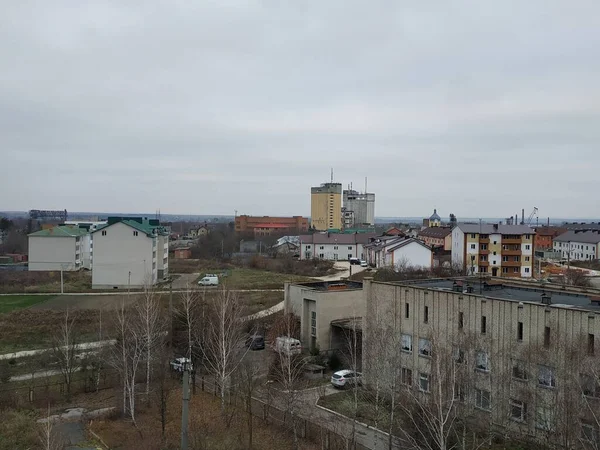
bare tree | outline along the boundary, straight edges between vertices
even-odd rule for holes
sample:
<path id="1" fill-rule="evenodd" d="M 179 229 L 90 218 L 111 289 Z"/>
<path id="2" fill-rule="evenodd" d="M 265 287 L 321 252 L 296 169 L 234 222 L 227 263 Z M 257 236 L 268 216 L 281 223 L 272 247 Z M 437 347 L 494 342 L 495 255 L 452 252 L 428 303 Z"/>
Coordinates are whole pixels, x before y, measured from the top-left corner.
<path id="1" fill-rule="evenodd" d="M 220 389 L 221 409 L 222 414 L 225 414 L 225 397 L 230 377 L 236 370 L 246 351 L 244 345 L 243 316 L 242 305 L 236 293 L 224 288 L 207 302 L 207 320 L 204 329 L 205 340 L 201 343 L 201 348 L 208 366 L 215 378 Z"/>
<path id="2" fill-rule="evenodd" d="M 154 392 L 158 406 L 161 422 L 161 435 L 164 443 L 165 437 L 168 407 L 168 401 L 172 388 L 172 384 L 173 384 L 169 367 L 170 351 L 165 347 L 163 347 L 158 349 L 155 355 L 154 362 L 155 384 L 156 388 Z"/>
<path id="3" fill-rule="evenodd" d="M 238 387 L 240 393 L 243 397 L 247 414 L 248 432 L 248 443 L 247 448 L 251 450 L 253 446 L 253 424 L 252 399 L 261 383 L 260 374 L 260 370 L 261 364 L 256 361 L 252 361 L 248 358 L 244 358 L 237 371 Z"/>
<path id="4" fill-rule="evenodd" d="M 164 338 L 164 322 L 161 316 L 159 297 L 154 291 L 152 287 L 145 283 L 142 297 L 135 305 L 137 316 L 139 323 L 139 335 L 143 340 L 143 348 L 146 367 L 146 401 L 150 402 L 150 387 L 152 363 L 155 349 L 160 346 Z"/>
<path id="5" fill-rule="evenodd" d="M 184 323 L 186 336 L 186 357 L 189 358 L 193 369 L 191 373 L 192 381 L 192 391 L 195 395 L 196 389 L 195 377 L 199 364 L 199 354 L 198 343 L 204 340 L 205 329 L 202 327 L 203 321 L 203 308 L 205 297 L 205 289 L 201 302 L 197 291 L 193 290 L 188 283 L 185 290 L 181 294 L 181 304 L 177 311 L 178 314 Z"/>
<path id="6" fill-rule="evenodd" d="M 78 347 L 78 338 L 75 326 L 75 318 L 71 312 L 67 309 L 59 326 L 53 337 L 53 349 L 52 347 L 53 356 L 59 368 L 65 384 L 66 394 L 68 400 L 71 394 L 71 386 L 74 374 L 79 368 L 76 359 L 76 354 Z"/>
<path id="7" fill-rule="evenodd" d="M 50 409 L 48 405 L 46 418 L 39 422 L 40 426 L 38 430 L 38 438 L 43 450 L 63 450 L 64 446 L 66 443 L 64 437 L 54 426 L 50 413 Z"/>

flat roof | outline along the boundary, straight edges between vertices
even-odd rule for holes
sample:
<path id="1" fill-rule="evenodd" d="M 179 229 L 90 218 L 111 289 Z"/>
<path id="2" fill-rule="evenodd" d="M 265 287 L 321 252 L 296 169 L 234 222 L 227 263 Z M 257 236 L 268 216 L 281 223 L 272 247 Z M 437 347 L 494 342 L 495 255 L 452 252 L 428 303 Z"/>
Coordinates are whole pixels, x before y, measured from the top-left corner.
<path id="1" fill-rule="evenodd" d="M 344 280 L 337 280 L 335 281 L 322 281 L 314 282 L 298 283 L 294 283 L 294 285 L 301 286 L 312 289 L 321 291 L 336 292 L 350 290 L 362 289 L 363 285 L 363 282 Z"/>
<path id="2" fill-rule="evenodd" d="M 429 279 L 392 283 L 399 285 L 409 285 L 428 289 L 452 292 L 456 282 L 463 287 L 461 292 L 469 286 L 473 288 L 471 295 L 480 295 L 487 298 L 542 304 L 542 295 L 550 296 L 551 301 L 550 306 L 595 311 L 600 311 L 600 303 L 597 292 L 580 292 L 568 289 L 564 290 L 556 286 L 546 286 L 538 284 L 527 286 L 520 284 L 513 284 L 509 281 L 499 280 L 480 281 L 472 278 L 462 279 L 452 278 L 448 279 Z"/>

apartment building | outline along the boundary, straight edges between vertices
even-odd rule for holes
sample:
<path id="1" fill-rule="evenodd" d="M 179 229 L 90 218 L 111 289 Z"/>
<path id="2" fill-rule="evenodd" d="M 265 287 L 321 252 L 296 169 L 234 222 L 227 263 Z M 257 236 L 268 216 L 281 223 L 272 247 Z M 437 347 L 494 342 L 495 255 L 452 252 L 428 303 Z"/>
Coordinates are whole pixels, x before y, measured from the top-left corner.
<path id="1" fill-rule="evenodd" d="M 348 189 L 343 191 L 343 208 L 344 228 L 350 228 L 371 227 L 375 225 L 375 193 L 363 193 L 352 189 Z"/>
<path id="2" fill-rule="evenodd" d="M 338 233 L 316 233 L 311 235 L 303 235 L 299 237 L 300 243 L 300 259 L 306 260 L 314 258 L 332 260 L 348 260 L 351 258 L 365 259 L 364 245 L 368 244 L 375 235 L 375 233 L 354 233 L 350 234 Z"/>
<path id="3" fill-rule="evenodd" d="M 586 261 L 597 260 L 600 256 L 600 229 L 596 230 L 570 230 L 554 238 L 553 243 L 554 250 L 559 253 L 563 259 Z"/>
<path id="4" fill-rule="evenodd" d="M 285 217 L 259 216 L 240 215 L 235 217 L 235 231 L 238 233 L 253 233 L 255 237 L 266 236 L 277 233 L 300 232 L 307 232 L 309 227 L 309 223 L 308 219 L 301 216 Z"/>
<path id="5" fill-rule="evenodd" d="M 63 225 L 44 229 L 28 235 L 29 262 L 28 271 L 76 271 L 83 268 L 89 269 L 91 265 L 90 246 L 90 235 L 87 229 L 74 226 L 70 226 Z"/>
<path id="6" fill-rule="evenodd" d="M 425 228 L 419 231 L 417 236 L 421 240 L 426 244 L 431 247 L 441 248 L 446 251 L 452 251 L 452 229 L 449 227 L 434 226 Z"/>
<path id="7" fill-rule="evenodd" d="M 363 246 L 366 253 L 366 260 L 369 265 L 376 268 L 395 268 L 400 266 L 411 267 L 431 268 L 433 264 L 433 255 L 432 248 L 419 239 L 403 236 L 387 236 L 383 235 L 372 239 L 370 243 Z"/>
<path id="8" fill-rule="evenodd" d="M 551 250 L 554 248 L 554 244 L 553 239 L 566 232 L 567 228 L 557 227 L 539 226 L 541 227 L 533 227 L 536 233 L 535 240 L 535 250 L 545 251 L 547 250 Z"/>
<path id="9" fill-rule="evenodd" d="M 471 224 L 459 223 L 452 229 L 452 264 L 462 268 L 469 274 L 486 273 L 495 276 L 529 278 L 533 277 L 534 257 L 535 231 L 525 225 L 485 224 Z"/>
<path id="10" fill-rule="evenodd" d="M 153 285 L 168 276 L 168 264 L 169 234 L 168 230 L 160 225 L 158 220 L 135 217 L 109 217 L 107 224 L 93 231 L 92 288 L 96 289 L 129 288 L 138 288 L 148 284 Z"/>
<path id="11" fill-rule="evenodd" d="M 419 416 L 446 417 L 448 427 L 465 427 L 481 433 L 482 438 L 508 438 L 522 442 L 536 441 L 549 448 L 596 448 L 600 441 L 600 367 L 598 341 L 600 334 L 600 298 L 597 293 L 564 290 L 559 286 L 531 287 L 530 283 L 495 279 L 481 283 L 476 279 L 452 280 L 424 280 L 400 283 L 383 283 L 364 279 L 366 314 L 363 321 L 363 380 L 373 389 L 378 388 L 383 396 L 397 395 L 400 400 L 396 417 L 408 417 L 415 408 Z M 462 428 L 448 429 L 435 432 L 462 434 Z M 422 426 L 435 427 L 436 422 L 432 420 Z"/>
<path id="12" fill-rule="evenodd" d="M 318 231 L 326 231 L 332 229 L 342 230 L 342 183 L 324 183 L 317 187 L 311 187 L 311 227 Z"/>

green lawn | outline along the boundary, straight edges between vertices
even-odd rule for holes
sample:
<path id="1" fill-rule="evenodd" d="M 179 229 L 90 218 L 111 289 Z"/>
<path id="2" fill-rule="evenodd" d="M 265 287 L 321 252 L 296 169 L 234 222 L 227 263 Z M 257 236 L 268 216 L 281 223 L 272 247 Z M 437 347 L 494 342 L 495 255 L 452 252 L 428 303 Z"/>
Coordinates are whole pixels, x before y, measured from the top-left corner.
<path id="1" fill-rule="evenodd" d="M 227 271 L 229 275 L 219 279 L 220 284 L 232 289 L 283 289 L 284 281 L 297 282 L 304 282 L 317 281 L 311 278 L 302 276 L 281 273 L 247 268 L 235 268 Z M 206 270 L 199 278 L 203 277 L 205 273 L 220 273 L 224 271 L 220 270 L 213 270 L 215 271 Z"/>
<path id="2" fill-rule="evenodd" d="M 7 313 L 12 311 L 29 307 L 46 301 L 54 297 L 54 295 L 9 295 L 7 296 L 0 296 L 0 313 Z"/>

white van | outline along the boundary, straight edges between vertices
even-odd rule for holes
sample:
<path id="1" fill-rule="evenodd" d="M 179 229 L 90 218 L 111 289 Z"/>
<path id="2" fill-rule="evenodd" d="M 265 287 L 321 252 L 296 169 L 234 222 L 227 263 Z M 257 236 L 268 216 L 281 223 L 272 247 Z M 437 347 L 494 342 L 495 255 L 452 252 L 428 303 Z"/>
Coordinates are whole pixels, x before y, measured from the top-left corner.
<path id="1" fill-rule="evenodd" d="M 214 276 L 207 276 L 203 277 L 199 282 L 198 280 L 198 284 L 204 286 L 209 286 L 213 285 L 216 286 L 220 283 L 218 277 L 213 275 Z"/>
<path id="2" fill-rule="evenodd" d="M 289 355 L 296 354 L 301 354 L 301 345 L 300 340 L 289 337 L 277 337 L 276 340 L 274 349 L 278 352 Z"/>

